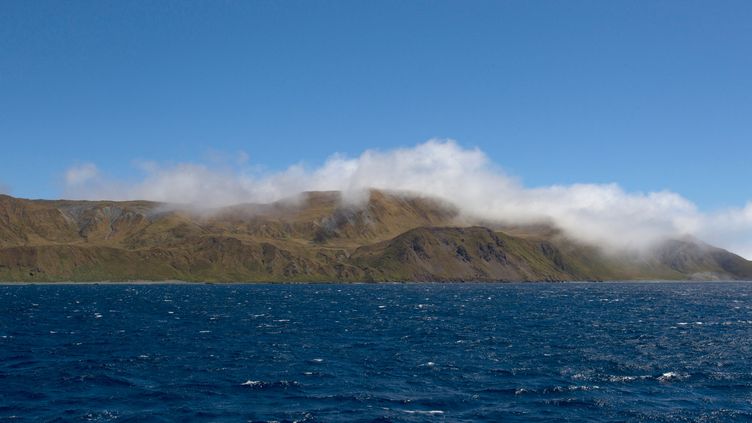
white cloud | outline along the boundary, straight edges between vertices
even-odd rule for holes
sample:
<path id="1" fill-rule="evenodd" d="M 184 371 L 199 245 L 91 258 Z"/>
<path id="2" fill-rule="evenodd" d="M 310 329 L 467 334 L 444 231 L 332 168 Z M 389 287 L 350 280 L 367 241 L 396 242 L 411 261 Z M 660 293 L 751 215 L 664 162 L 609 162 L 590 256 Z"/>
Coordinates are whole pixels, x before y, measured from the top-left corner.
<path id="1" fill-rule="evenodd" d="M 667 237 L 694 235 L 752 258 L 752 203 L 741 209 L 734 209 L 712 214 L 702 214 L 692 202 L 675 193 L 665 191 L 646 193 L 626 192 L 616 184 L 581 184 L 528 188 L 506 174 L 480 150 L 464 148 L 451 140 L 431 140 L 413 147 L 385 151 L 369 150 L 354 159 L 335 154 L 319 167 L 310 170 L 298 164 L 279 172 L 261 173 L 249 167 L 244 171 L 234 167 L 218 168 L 192 163 L 164 166 L 149 162 L 140 166 L 145 175 L 139 183 L 127 185 L 104 180 L 93 164 L 72 168 L 66 175 L 67 195 L 80 198 L 139 199 L 204 206 L 219 206 L 250 202 L 269 202 L 292 196 L 302 191 L 323 190 L 341 190 L 349 201 L 359 201 L 367 188 L 410 191 L 424 195 L 440 197 L 456 203 L 467 216 L 500 220 L 513 223 L 553 222 L 571 236 L 604 246 L 640 248 Z M 243 152 L 238 158 L 242 163 L 247 157 Z"/>
<path id="2" fill-rule="evenodd" d="M 727 210 L 707 216 L 702 221 L 695 229 L 698 237 L 712 244 L 726 248 L 749 259 L 752 259 L 752 202 L 750 202 L 743 208 L 739 208 Z"/>
<path id="3" fill-rule="evenodd" d="M 69 168 L 65 174 L 65 182 L 67 187 L 75 186 L 79 186 L 95 179 L 99 176 L 99 172 L 97 166 L 91 163 L 85 163 Z"/>
<path id="4" fill-rule="evenodd" d="M 242 165 L 248 162 L 250 158 L 250 157 L 246 152 L 241 150 L 237 152 L 237 154 L 235 158 L 235 163 L 238 165 Z"/>

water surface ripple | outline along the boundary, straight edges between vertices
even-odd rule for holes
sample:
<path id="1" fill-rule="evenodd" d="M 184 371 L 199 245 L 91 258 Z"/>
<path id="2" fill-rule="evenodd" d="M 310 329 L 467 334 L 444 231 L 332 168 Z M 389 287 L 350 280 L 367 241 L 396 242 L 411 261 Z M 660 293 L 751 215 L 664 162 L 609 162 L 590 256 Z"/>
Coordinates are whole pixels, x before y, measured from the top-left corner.
<path id="1" fill-rule="evenodd" d="M 698 421 L 749 421 L 752 417 L 752 283 L 570 283 L 558 284 L 231 285 L 0 285 L 0 421 L 181 421 L 377 422 Z"/>

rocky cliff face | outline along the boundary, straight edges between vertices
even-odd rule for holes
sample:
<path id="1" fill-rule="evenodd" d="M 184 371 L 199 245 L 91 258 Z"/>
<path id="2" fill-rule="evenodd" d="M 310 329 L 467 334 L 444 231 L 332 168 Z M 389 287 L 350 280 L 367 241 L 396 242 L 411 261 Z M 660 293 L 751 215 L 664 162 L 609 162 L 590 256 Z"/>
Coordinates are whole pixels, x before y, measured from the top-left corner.
<path id="1" fill-rule="evenodd" d="M 551 227 L 472 226 L 459 219 L 458 211 L 451 205 L 432 199 L 373 191 L 365 204 L 344 205 L 338 192 L 307 193 L 297 199 L 262 205 L 250 204 L 199 212 L 151 202 L 71 201 L 24 200 L 0 195 L 0 281 L 188 280 L 193 281 L 503 281 L 645 279 L 752 279 L 752 263 L 728 252 L 691 240 L 671 240 L 646 256 L 608 256 L 595 247 L 574 243 Z"/>

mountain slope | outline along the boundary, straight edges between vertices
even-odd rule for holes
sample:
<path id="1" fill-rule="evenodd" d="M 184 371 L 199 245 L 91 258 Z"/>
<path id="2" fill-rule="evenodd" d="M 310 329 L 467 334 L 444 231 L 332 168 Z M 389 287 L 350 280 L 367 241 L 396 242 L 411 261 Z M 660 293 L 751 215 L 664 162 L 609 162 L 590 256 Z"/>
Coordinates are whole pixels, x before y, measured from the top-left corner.
<path id="1" fill-rule="evenodd" d="M 752 263 L 726 251 L 691 240 L 672 240 L 646 256 L 608 255 L 594 247 L 572 242 L 552 227 L 466 226 L 453 206 L 434 199 L 371 190 L 369 199 L 363 204 L 346 205 L 338 192 L 305 193 L 298 198 L 267 204 L 246 204 L 206 212 L 143 201 L 68 201 L 26 200 L 0 195 L 0 281 L 190 280 L 195 281 L 520 281 L 547 280 L 668 279 L 752 279 Z"/>

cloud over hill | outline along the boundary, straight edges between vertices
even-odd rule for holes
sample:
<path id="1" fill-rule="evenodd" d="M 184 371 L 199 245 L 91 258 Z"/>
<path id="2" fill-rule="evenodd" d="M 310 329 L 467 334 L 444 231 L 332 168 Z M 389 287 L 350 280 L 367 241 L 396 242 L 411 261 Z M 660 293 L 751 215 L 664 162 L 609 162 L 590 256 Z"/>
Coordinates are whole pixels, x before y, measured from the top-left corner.
<path id="1" fill-rule="evenodd" d="M 663 191 L 645 193 L 627 192 L 616 184 L 581 184 L 528 187 L 506 173 L 478 148 L 466 148 L 451 140 L 431 140 L 413 147 L 383 151 L 369 150 L 354 158 L 335 154 L 319 167 L 311 168 L 295 165 L 279 172 L 260 172 L 235 166 L 219 167 L 196 163 L 183 163 L 165 166 L 153 163 L 140 163 L 144 178 L 133 184 L 110 179 L 91 162 L 70 168 L 65 175 L 66 197 L 81 199 L 139 199 L 213 207 L 243 203 L 265 203 L 292 196 L 303 191 L 337 190 L 344 192 L 346 200 L 356 203 L 362 200 L 366 189 L 396 190 L 443 198 L 456 204 L 467 217 L 518 223 L 551 222 L 579 240 L 613 248 L 641 248 L 670 237 L 693 236 L 729 249 L 747 257 L 752 257 L 752 201 L 745 206 L 704 214 L 689 200 L 676 193 Z"/>

